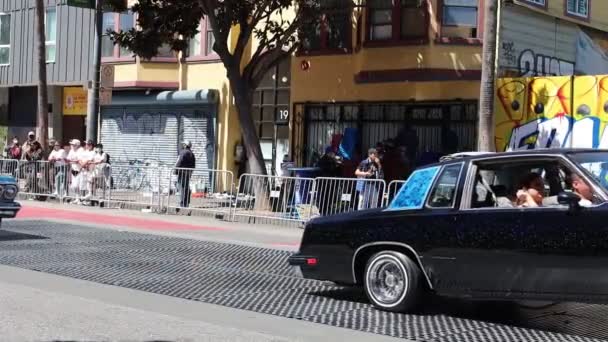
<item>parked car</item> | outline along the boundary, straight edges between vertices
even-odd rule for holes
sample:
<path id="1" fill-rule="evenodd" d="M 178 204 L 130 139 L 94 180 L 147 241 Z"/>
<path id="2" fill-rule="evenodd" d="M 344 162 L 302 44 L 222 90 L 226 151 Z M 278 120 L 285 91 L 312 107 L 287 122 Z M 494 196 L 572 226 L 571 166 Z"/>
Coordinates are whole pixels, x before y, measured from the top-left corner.
<path id="1" fill-rule="evenodd" d="M 424 299 L 427 292 L 440 295 L 479 299 L 566 301 L 608 303 L 608 151 L 598 150 L 553 149 L 502 153 L 468 153 L 452 155 L 439 163 L 416 169 L 388 207 L 314 219 L 306 225 L 299 252 L 289 258 L 289 263 L 294 266 L 307 278 L 330 281 L 343 285 L 363 286 L 372 305 L 383 310 L 401 312 L 414 310 Z M 541 177 L 534 183 L 540 194 L 531 205 L 523 200 L 529 190 L 520 180 Z"/>
<path id="2" fill-rule="evenodd" d="M 10 176 L 0 175 L 0 224 L 3 218 L 14 218 L 17 214 L 21 207 L 19 203 L 15 202 L 15 200 L 18 194 L 18 188 L 17 181 L 14 177 Z"/>

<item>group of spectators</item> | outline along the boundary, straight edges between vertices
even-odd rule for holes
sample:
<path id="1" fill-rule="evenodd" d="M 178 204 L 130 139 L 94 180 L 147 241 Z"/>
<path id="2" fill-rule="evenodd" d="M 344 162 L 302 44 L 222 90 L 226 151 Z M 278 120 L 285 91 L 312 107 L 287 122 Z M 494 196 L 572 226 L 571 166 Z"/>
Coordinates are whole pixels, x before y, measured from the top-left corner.
<path id="1" fill-rule="evenodd" d="M 57 197 L 63 197 L 69 194 L 75 204 L 85 204 L 89 203 L 95 191 L 99 188 L 107 189 L 110 184 L 110 156 L 104 152 L 102 144 L 95 144 L 92 140 L 86 141 L 83 146 L 78 139 L 73 139 L 67 144 L 63 145 L 55 139 L 51 138 L 48 142 L 48 148 L 44 149 L 41 143 L 37 140 L 34 132 L 29 132 L 25 142 L 21 145 L 18 137 L 14 137 L 11 144 L 7 144 L 4 150 L 4 158 L 19 161 L 11 172 L 14 176 L 25 180 L 24 192 L 36 194 L 51 194 Z"/>

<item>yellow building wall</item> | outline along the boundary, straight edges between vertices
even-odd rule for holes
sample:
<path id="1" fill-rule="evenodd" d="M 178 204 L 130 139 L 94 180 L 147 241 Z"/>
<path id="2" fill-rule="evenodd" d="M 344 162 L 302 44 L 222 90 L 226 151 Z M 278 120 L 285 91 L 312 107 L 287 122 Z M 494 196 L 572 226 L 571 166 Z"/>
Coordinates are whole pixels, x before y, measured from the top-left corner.
<path id="1" fill-rule="evenodd" d="M 588 19 L 583 18 L 579 19 L 574 18 L 565 14 L 566 1 L 562 0 L 546 0 L 548 5 L 546 10 L 529 4 L 524 0 L 515 0 L 516 3 L 527 7 L 535 11 L 565 20 L 604 31 L 608 31 L 608 16 L 605 15 L 608 13 L 608 1 L 602 0 L 589 0 L 590 8 L 590 18 Z"/>
<path id="2" fill-rule="evenodd" d="M 408 82 L 394 82 L 359 84 L 355 83 L 356 66 L 354 56 L 325 56 L 324 57 L 302 58 L 294 58 L 292 64 L 291 103 L 306 102 L 322 102 L 343 101 L 406 100 L 415 99 L 419 101 L 447 99 L 477 99 L 479 95 L 479 81 Z M 310 69 L 303 71 L 300 66 L 302 60 L 310 60 Z"/>
<path id="3" fill-rule="evenodd" d="M 138 66 L 134 63 L 132 64 L 119 64 L 115 65 L 115 76 L 114 81 L 115 83 L 124 82 L 129 82 L 137 80 L 138 76 Z"/>
<path id="4" fill-rule="evenodd" d="M 204 63 L 200 64 L 192 64 L 184 65 L 183 70 L 186 74 L 185 79 L 185 89 L 217 89 L 219 93 L 218 118 L 217 147 L 217 168 L 223 170 L 230 170 L 234 172 L 236 177 L 237 165 L 235 164 L 234 153 L 236 144 L 240 141 L 241 134 L 239 121 L 237 112 L 233 102 L 232 95 L 223 64 L 219 63 Z"/>
<path id="5" fill-rule="evenodd" d="M 138 76 L 137 81 L 152 82 L 179 82 L 179 63 L 159 63 L 145 62 L 141 62 L 137 64 L 138 68 Z"/>
<path id="6" fill-rule="evenodd" d="M 495 136 L 497 151 L 506 151 L 536 148 L 608 148 L 608 81 L 608 75 L 597 76 L 516 78 L 504 78 L 497 81 L 495 101 L 496 121 Z"/>

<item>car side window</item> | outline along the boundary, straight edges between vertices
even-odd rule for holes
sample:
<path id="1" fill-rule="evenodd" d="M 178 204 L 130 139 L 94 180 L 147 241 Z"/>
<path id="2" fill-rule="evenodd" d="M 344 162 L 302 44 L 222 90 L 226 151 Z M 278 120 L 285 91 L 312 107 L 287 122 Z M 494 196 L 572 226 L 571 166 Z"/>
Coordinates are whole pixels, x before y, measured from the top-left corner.
<path id="1" fill-rule="evenodd" d="M 431 192 L 428 203 L 428 206 L 432 208 L 450 208 L 454 207 L 458 183 L 463 165 L 461 164 L 457 164 L 453 165 L 445 166 L 441 172 Z"/>

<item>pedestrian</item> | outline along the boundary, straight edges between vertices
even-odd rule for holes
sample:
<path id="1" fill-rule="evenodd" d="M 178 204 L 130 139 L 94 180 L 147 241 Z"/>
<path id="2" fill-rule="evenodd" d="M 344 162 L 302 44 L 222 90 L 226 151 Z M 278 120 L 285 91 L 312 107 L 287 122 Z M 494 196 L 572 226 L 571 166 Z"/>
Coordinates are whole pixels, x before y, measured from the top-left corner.
<path id="1" fill-rule="evenodd" d="M 18 137 L 14 136 L 11 143 L 6 145 L 4 153 L 6 159 L 9 159 L 4 164 L 2 169 L 5 174 L 9 174 L 16 178 L 17 174 L 17 170 L 19 165 L 19 161 L 22 157 L 22 150 L 19 141 Z"/>
<path id="2" fill-rule="evenodd" d="M 10 145 L 8 143 L 5 149 L 5 155 L 7 159 L 14 160 L 20 160 L 22 157 L 22 150 L 20 145 L 19 144 L 19 140 L 17 136 L 13 137 L 12 142 Z"/>
<path id="3" fill-rule="evenodd" d="M 66 186 L 67 166 L 66 167 L 67 154 L 66 150 L 61 145 L 59 142 L 55 141 L 53 147 L 53 151 L 49 155 L 49 163 L 51 167 L 54 171 L 54 188 L 53 196 L 61 198 L 65 195 L 66 190 Z"/>
<path id="4" fill-rule="evenodd" d="M 355 172 L 355 176 L 361 179 L 357 185 L 357 190 L 359 190 L 359 210 L 374 208 L 378 207 L 380 200 L 380 194 L 379 183 L 373 180 L 383 179 L 384 176 L 381 162 L 378 155 L 378 151 L 374 148 L 368 149 L 368 158 L 362 161 Z"/>
<path id="5" fill-rule="evenodd" d="M 31 148 L 34 142 L 36 142 L 36 139 L 35 132 L 31 131 L 29 132 L 28 133 L 27 139 L 25 142 L 22 147 L 22 159 L 25 160 L 28 152 Z"/>
<path id="6" fill-rule="evenodd" d="M 95 168 L 94 161 L 95 157 L 94 144 L 92 140 L 86 141 L 84 150 L 79 154 L 79 163 L 81 167 L 80 178 L 78 184 L 78 199 L 75 204 L 85 204 L 91 199 L 92 193 L 92 187 L 88 186 L 92 183 L 93 172 Z M 82 196 L 84 192 L 86 192 L 85 196 Z"/>
<path id="7" fill-rule="evenodd" d="M 189 207 L 191 194 L 190 183 L 190 179 L 196 166 L 196 162 L 194 154 L 192 152 L 192 145 L 190 141 L 186 141 L 182 143 L 182 148 L 176 166 L 177 184 L 180 194 L 180 207 L 185 208 Z"/>
<path id="8" fill-rule="evenodd" d="M 104 192 L 109 188 L 110 171 L 109 162 L 109 155 L 103 151 L 103 144 L 97 144 L 94 149 L 94 153 L 93 160 L 89 169 L 89 173 L 87 189 L 87 194 L 84 201 L 90 201 L 95 191 L 101 186 Z"/>
<path id="9" fill-rule="evenodd" d="M 37 141 L 34 140 L 29 146 L 28 150 L 25 154 L 25 160 L 27 161 L 26 168 L 26 179 L 25 192 L 28 192 L 36 194 L 41 194 L 42 190 L 38 185 L 38 174 L 41 170 L 40 164 L 39 164 L 42 160 L 43 154 L 43 150 L 41 144 Z"/>
<path id="10" fill-rule="evenodd" d="M 80 162 L 80 155 L 83 151 L 81 146 L 81 142 L 77 139 L 70 140 L 70 150 L 67 156 L 67 161 L 70 166 L 70 172 L 69 176 L 71 180 L 69 188 L 74 194 L 78 198 L 79 187 L 81 166 L 79 160 Z"/>

